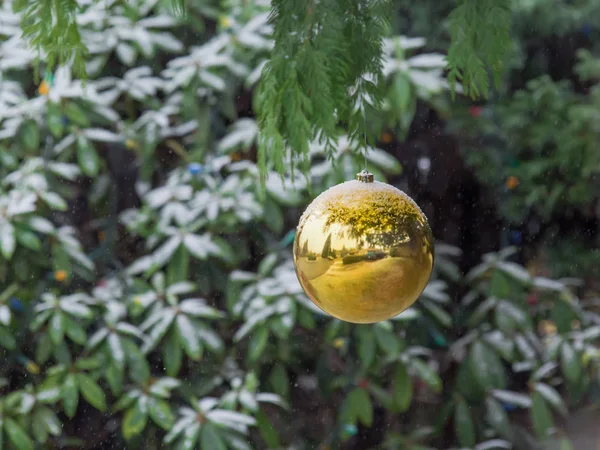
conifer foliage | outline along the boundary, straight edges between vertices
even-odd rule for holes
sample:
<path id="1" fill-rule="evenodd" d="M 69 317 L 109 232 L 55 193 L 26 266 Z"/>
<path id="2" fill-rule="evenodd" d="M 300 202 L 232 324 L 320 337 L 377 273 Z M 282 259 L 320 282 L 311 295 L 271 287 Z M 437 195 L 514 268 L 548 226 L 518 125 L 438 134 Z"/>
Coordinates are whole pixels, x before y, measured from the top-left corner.
<path id="1" fill-rule="evenodd" d="M 380 109 L 382 94 L 383 39 L 390 31 L 387 23 L 392 7 L 390 0 L 326 0 L 294 1 L 274 0 L 271 6 L 270 20 L 274 27 L 274 48 L 265 67 L 257 99 L 260 125 L 259 156 L 258 163 L 263 184 L 269 165 L 281 174 L 293 170 L 301 162 L 301 172 L 308 175 L 309 143 L 315 139 L 325 144 L 329 158 L 333 156 L 341 126 L 351 138 L 360 140 L 362 149 L 368 148 L 367 118 L 371 109 Z M 510 0 L 461 0 L 449 18 L 452 43 L 448 52 L 447 67 L 453 92 L 459 80 L 464 85 L 466 93 L 475 98 L 488 95 L 490 71 L 498 82 L 505 55 L 511 45 L 509 30 L 511 17 Z M 59 64 L 72 63 L 76 76 L 85 77 L 85 46 L 82 42 L 75 14 L 80 6 L 76 0 L 21 0 L 14 3 L 15 11 L 23 11 L 22 28 L 32 47 L 42 54 L 49 68 Z M 177 14 L 186 14 L 186 1 L 170 0 L 172 9 Z M 87 5 L 97 0 L 87 0 L 79 3 Z"/>

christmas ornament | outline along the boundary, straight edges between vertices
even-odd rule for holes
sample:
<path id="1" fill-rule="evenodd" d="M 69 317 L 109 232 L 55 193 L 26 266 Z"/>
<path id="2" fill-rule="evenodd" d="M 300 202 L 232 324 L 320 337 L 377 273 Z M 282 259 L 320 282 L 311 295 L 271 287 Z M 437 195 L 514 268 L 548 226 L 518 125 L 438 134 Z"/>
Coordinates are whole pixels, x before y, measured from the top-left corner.
<path id="1" fill-rule="evenodd" d="M 363 170 L 354 180 L 337 185 L 324 192 L 312 202 L 301 217 L 294 242 L 293 255 L 296 272 L 302 287 L 308 296 L 320 309 L 341 320 L 354 323 L 374 323 L 395 317 L 415 302 L 424 289 L 430 277 L 434 260 L 433 238 L 427 219 L 415 202 L 403 192 L 390 185 L 373 180 L 373 175 Z"/>

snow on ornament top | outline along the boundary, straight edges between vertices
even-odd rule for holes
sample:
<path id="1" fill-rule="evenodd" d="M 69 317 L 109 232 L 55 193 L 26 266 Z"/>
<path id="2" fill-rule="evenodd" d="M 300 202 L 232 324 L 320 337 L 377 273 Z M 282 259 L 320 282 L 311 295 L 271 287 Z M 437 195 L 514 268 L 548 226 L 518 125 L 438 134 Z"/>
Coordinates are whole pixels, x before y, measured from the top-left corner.
<path id="1" fill-rule="evenodd" d="M 354 323 L 374 323 L 395 317 L 414 303 L 425 288 L 432 272 L 434 254 L 432 233 L 426 217 L 415 202 L 403 192 L 388 184 L 374 181 L 372 174 L 364 171 L 356 175 L 357 179 L 337 185 L 325 191 L 312 202 L 301 217 L 294 242 L 293 256 L 296 273 L 305 292 L 314 303 L 325 312 L 341 320 Z"/>

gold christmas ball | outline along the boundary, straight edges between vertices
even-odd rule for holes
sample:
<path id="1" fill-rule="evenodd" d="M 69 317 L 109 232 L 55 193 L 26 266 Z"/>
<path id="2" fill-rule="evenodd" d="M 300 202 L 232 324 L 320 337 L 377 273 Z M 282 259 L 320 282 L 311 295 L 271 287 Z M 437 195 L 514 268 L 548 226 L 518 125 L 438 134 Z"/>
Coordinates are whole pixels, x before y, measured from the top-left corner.
<path id="1" fill-rule="evenodd" d="M 395 317 L 414 303 L 423 291 L 431 275 L 434 257 L 433 238 L 427 219 L 418 206 L 409 196 L 391 185 L 375 181 L 372 174 L 365 171 L 357 174 L 357 179 L 337 185 L 325 191 L 310 204 L 300 219 L 294 242 L 293 257 L 297 276 L 308 297 L 323 311 L 343 321 L 355 323 L 374 323 Z"/>

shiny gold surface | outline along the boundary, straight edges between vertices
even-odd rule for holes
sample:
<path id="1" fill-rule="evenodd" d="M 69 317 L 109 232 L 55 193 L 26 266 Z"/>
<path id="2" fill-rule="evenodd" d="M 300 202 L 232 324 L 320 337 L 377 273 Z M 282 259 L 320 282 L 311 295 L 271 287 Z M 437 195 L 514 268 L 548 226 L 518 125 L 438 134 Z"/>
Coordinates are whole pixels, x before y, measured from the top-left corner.
<path id="1" fill-rule="evenodd" d="M 414 201 L 401 191 L 388 184 L 363 179 L 350 181 L 335 186 L 324 192 L 313 201 L 300 219 L 294 243 L 293 253 L 296 272 L 300 282 L 307 295 L 320 309 L 341 320 L 356 323 L 374 323 L 395 317 L 415 302 L 424 289 L 431 275 L 434 254 L 432 233 L 426 218 Z"/>

